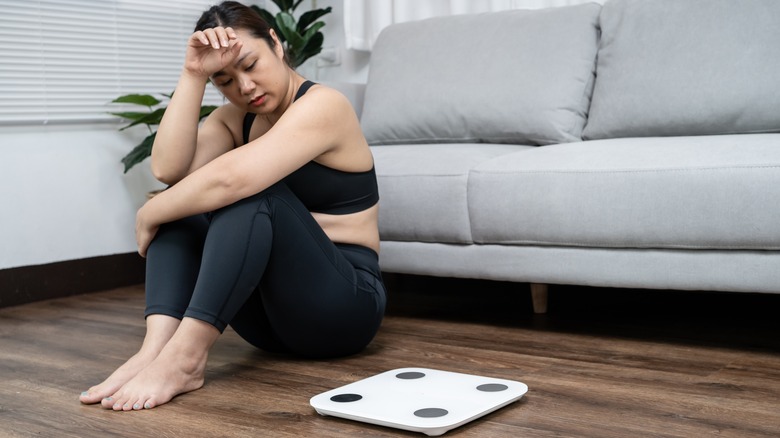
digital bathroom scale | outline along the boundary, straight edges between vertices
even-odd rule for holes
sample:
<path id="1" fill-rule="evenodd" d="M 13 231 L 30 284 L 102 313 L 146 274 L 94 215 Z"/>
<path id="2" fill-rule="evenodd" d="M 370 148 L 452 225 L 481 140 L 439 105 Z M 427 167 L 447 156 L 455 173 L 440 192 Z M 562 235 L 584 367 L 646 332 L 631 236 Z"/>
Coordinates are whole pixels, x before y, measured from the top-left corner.
<path id="1" fill-rule="evenodd" d="M 450 430 L 497 410 L 521 398 L 529 390 L 526 384 L 516 381 L 423 368 L 398 368 L 316 395 L 310 399 L 311 406 L 320 414 L 423 433 L 429 436 L 439 436 Z"/>

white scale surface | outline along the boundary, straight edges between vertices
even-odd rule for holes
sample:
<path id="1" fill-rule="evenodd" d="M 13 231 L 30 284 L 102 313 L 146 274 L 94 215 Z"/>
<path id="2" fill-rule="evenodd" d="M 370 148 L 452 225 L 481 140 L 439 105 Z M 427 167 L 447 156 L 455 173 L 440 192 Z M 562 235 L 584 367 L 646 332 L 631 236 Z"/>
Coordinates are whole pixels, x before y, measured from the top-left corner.
<path id="1" fill-rule="evenodd" d="M 522 382 L 423 368 L 398 368 L 311 397 L 310 404 L 319 413 L 374 424 L 418 432 L 431 436 L 437 436 L 505 406 L 521 398 L 528 390 L 527 385 Z"/>

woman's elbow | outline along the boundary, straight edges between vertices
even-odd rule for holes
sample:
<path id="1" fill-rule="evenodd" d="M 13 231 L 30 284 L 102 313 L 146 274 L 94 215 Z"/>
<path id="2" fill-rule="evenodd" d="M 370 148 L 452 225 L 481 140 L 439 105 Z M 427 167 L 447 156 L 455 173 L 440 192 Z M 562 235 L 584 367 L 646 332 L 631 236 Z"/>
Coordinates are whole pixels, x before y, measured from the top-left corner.
<path id="1" fill-rule="evenodd" d="M 180 172 L 174 172 L 170 169 L 163 167 L 165 166 L 155 165 L 155 161 L 152 161 L 151 168 L 152 175 L 159 181 L 164 184 L 168 185 L 172 185 L 176 183 L 181 180 L 185 176 L 180 174 Z"/>

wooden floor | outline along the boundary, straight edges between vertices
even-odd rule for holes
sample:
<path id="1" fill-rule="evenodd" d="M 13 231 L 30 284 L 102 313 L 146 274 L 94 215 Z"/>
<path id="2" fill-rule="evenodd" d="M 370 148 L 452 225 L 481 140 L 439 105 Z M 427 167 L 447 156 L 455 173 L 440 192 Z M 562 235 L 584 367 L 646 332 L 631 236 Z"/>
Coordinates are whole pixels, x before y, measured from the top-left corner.
<path id="1" fill-rule="evenodd" d="M 533 315 L 524 285 L 397 276 L 389 278 L 390 308 L 379 334 L 371 346 L 358 356 L 328 361 L 304 361 L 262 353 L 249 346 L 228 329 L 210 353 L 206 386 L 153 410 L 122 413 L 79 404 L 78 393 L 107 376 L 138 347 L 143 335 L 143 288 L 139 286 L 0 309 L 0 437 L 348 437 L 359 436 L 382 437 L 425 435 L 318 415 L 308 403 L 313 395 L 390 369 L 417 366 L 517 380 L 529 385 L 529 392 L 519 401 L 443 435 L 455 437 L 780 437 L 780 295 L 694 293 L 551 287 L 549 314 Z"/>

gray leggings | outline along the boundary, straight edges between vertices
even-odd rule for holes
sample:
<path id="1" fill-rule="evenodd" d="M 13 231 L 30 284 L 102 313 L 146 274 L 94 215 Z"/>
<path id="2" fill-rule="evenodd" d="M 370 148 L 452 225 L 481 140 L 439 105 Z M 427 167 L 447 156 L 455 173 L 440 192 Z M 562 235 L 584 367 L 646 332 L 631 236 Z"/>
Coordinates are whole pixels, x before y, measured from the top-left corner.
<path id="1" fill-rule="evenodd" d="M 333 243 L 294 194 L 282 182 L 260 193 L 208 214 L 192 216 L 161 226 L 147 253 L 146 282 L 146 315 L 161 314 L 177 318 L 190 317 L 205 321 L 223 332 L 228 324 L 248 342 L 267 351 L 286 352 L 309 357 L 335 357 L 357 353 L 370 343 L 379 328 L 385 311 L 386 297 L 376 253 L 368 247 Z"/>

